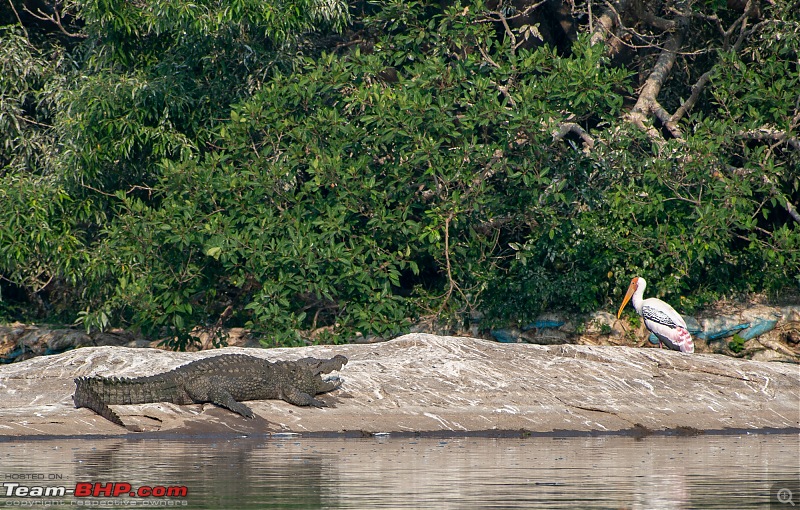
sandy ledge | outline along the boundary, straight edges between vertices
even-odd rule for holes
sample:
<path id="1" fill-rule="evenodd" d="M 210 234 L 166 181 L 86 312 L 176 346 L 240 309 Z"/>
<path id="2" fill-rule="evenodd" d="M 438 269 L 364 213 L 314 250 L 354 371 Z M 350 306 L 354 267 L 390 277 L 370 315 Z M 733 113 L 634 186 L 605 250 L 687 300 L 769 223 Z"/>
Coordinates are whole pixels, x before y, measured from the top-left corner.
<path id="1" fill-rule="evenodd" d="M 379 344 L 270 349 L 229 348 L 191 353 L 115 347 L 84 348 L 0 367 L 0 439 L 62 437 L 118 436 L 132 433 L 84 409 L 73 408 L 74 377 L 86 375 L 140 376 L 162 372 L 196 359 L 227 353 L 244 353 L 273 360 L 344 355 L 351 359 L 339 375 L 344 381 L 341 389 L 321 396 L 331 408 L 298 408 L 282 401 L 255 401 L 248 403 L 257 415 L 252 421 L 210 404 L 182 406 L 160 403 L 114 407 L 127 426 L 151 436 L 286 434 L 359 436 L 375 434 L 470 435 L 542 434 L 691 433 L 730 431 L 800 432 L 800 365 L 751 361 L 710 354 L 689 355 L 665 350 L 606 346 L 503 344 L 472 338 L 412 334 Z"/>

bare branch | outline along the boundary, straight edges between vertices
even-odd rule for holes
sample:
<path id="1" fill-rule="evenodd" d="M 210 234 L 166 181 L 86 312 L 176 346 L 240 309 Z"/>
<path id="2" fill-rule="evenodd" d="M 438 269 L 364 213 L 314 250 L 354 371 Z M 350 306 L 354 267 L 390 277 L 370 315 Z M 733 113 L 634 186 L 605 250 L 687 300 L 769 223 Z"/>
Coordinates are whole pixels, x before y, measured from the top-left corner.
<path id="1" fill-rule="evenodd" d="M 614 27 L 621 25 L 618 11 L 625 11 L 627 8 L 628 0 L 618 0 L 616 9 L 610 2 L 606 2 L 606 8 L 603 12 L 597 19 L 591 35 L 590 44 L 593 45 L 606 41 L 613 32 Z"/>
<path id="2" fill-rule="evenodd" d="M 494 61 L 488 54 L 483 47 L 479 45 L 478 48 L 481 54 L 485 61 L 494 67 L 498 69 L 502 67 Z"/>
<path id="3" fill-rule="evenodd" d="M 629 113 L 628 118 L 633 124 L 647 132 L 651 139 L 661 147 L 664 141 L 660 133 L 652 127 L 647 127 L 646 122 L 650 115 L 655 115 L 660 108 L 657 98 L 664 83 L 670 74 L 683 40 L 684 32 L 688 29 L 690 18 L 682 14 L 675 21 L 677 29 L 671 35 L 665 44 L 650 74 L 642 87 L 637 102 Z M 666 112 L 658 112 L 668 122 L 670 117 Z"/>
<path id="4" fill-rule="evenodd" d="M 655 101 L 652 108 L 652 111 L 656 118 L 658 118 L 674 138 L 683 141 L 683 135 L 676 123 L 672 121 L 672 116 L 663 107 L 658 101 Z"/>
<path id="5" fill-rule="evenodd" d="M 790 136 L 784 131 L 767 126 L 760 128 L 746 131 L 736 134 L 741 138 L 763 141 L 767 140 L 782 143 L 786 143 L 796 150 L 800 150 L 800 139 Z"/>
<path id="6" fill-rule="evenodd" d="M 56 25 L 63 34 L 73 38 L 87 38 L 87 34 L 76 33 L 72 33 L 66 30 L 62 22 L 63 19 L 62 12 L 56 7 L 53 14 L 45 14 L 42 10 L 37 8 L 36 14 L 25 6 L 24 5 L 23 10 L 38 20 L 51 22 Z"/>
<path id="7" fill-rule="evenodd" d="M 474 177 L 472 183 L 468 189 L 467 194 L 471 193 L 478 185 L 494 176 L 497 170 L 496 165 L 498 162 L 502 161 L 504 154 L 501 149 L 496 149 L 493 153 L 492 158 L 485 164 L 482 172 Z"/>
<path id="8" fill-rule="evenodd" d="M 534 10 L 538 8 L 547 3 L 550 0 L 541 0 L 540 2 L 533 4 L 529 6 L 524 10 L 508 19 L 512 19 L 518 16 L 527 16 Z"/>
<path id="9" fill-rule="evenodd" d="M 652 12 L 644 11 L 639 13 L 640 20 L 657 29 L 667 32 L 674 30 L 676 27 L 676 23 L 674 20 L 670 20 L 655 16 Z"/>
<path id="10" fill-rule="evenodd" d="M 543 0 L 539 2 L 531 5 L 526 8 L 526 9 L 511 16 L 506 16 L 502 11 L 488 11 L 485 18 L 478 20 L 480 22 L 501 22 L 507 35 L 510 40 L 512 53 L 516 51 L 532 33 L 536 34 L 535 29 L 525 33 L 524 40 L 517 43 L 517 38 L 508 22 L 510 20 L 529 15 L 532 11 L 545 4 L 549 0 Z M 485 54 L 484 58 L 488 58 Z"/>
<path id="11" fill-rule="evenodd" d="M 581 126 L 573 122 L 565 122 L 560 125 L 558 130 L 553 133 L 553 142 L 562 140 L 569 132 L 575 133 L 585 143 L 585 152 L 587 152 L 594 148 L 595 141 Z"/>
<path id="12" fill-rule="evenodd" d="M 747 22 L 750 17 L 757 15 L 758 9 L 758 0 L 747 0 L 747 4 L 744 9 L 744 13 L 733 23 L 726 33 L 726 37 L 725 42 L 728 43 L 728 31 L 732 34 L 736 26 L 741 23 L 742 27 L 739 31 L 739 36 L 733 44 L 733 50 L 738 52 L 740 47 L 741 48 L 745 38 L 749 35 L 747 28 Z"/>
<path id="13" fill-rule="evenodd" d="M 494 22 L 501 21 L 501 18 L 508 20 L 512 20 L 519 17 L 527 16 L 534 10 L 540 7 L 548 2 L 550 0 L 542 0 L 538 2 L 530 5 L 524 9 L 524 10 L 510 16 L 506 16 L 497 11 L 490 11 L 486 14 L 493 15 L 497 15 L 499 18 L 488 17 L 478 20 L 480 22 Z"/>
<path id="14" fill-rule="evenodd" d="M 723 51 L 727 51 L 731 49 L 738 51 L 742 44 L 747 33 L 747 20 L 758 8 L 757 2 L 752 0 L 748 0 L 743 13 L 727 30 L 723 29 L 721 21 L 716 15 L 711 16 L 698 13 L 691 13 L 692 16 L 714 22 L 718 28 L 723 38 Z M 696 104 L 702 91 L 709 82 L 713 73 L 713 69 L 705 72 L 692 87 L 690 97 L 679 107 L 666 124 L 668 128 L 672 125 L 676 125 Z M 740 34 L 732 48 L 728 41 L 738 25 L 741 25 Z"/>
<path id="15" fill-rule="evenodd" d="M 448 282 L 448 289 L 442 297 L 443 299 L 442 303 L 436 315 L 438 316 L 444 309 L 448 303 L 453 292 L 453 290 L 457 290 L 462 296 L 466 303 L 470 301 L 461 288 L 456 282 L 453 277 L 449 250 L 450 252 L 450 240 L 449 229 L 451 221 L 454 217 L 454 213 L 451 212 L 445 219 L 444 228 L 444 244 L 445 266 Z"/>
<path id="16" fill-rule="evenodd" d="M 701 93 L 710 80 L 713 72 L 713 69 L 704 73 L 692 87 L 690 96 L 676 111 L 671 117 L 668 122 L 676 125 L 694 106 L 697 102 Z"/>
<path id="17" fill-rule="evenodd" d="M 663 84 L 670 72 L 675 60 L 676 56 L 675 52 L 665 49 L 660 56 L 649 77 L 642 88 L 637 102 L 629 113 L 628 118 L 634 125 L 647 132 L 650 137 L 660 145 L 663 144 L 663 139 L 660 133 L 651 126 L 648 127 L 646 121 L 655 111 L 658 107 L 657 96 Z M 668 44 L 671 46 L 679 47 L 679 44 Z"/>
<path id="18" fill-rule="evenodd" d="M 724 29 L 721 20 L 716 14 L 712 15 L 708 15 L 692 11 L 691 16 L 714 23 L 723 38 L 723 51 L 727 51 L 731 49 L 738 50 L 747 34 L 747 20 L 758 12 L 758 0 L 748 0 L 742 15 L 729 26 L 728 29 Z M 733 34 L 741 24 L 741 27 L 736 41 L 731 47 L 730 39 Z M 671 9 L 676 13 L 675 9 Z"/>
<path id="19" fill-rule="evenodd" d="M 800 224 L 800 213 L 798 213 L 797 209 L 794 207 L 792 203 L 787 200 L 786 199 L 786 203 L 785 207 L 787 211 L 794 220 L 799 224 Z"/>
<path id="20" fill-rule="evenodd" d="M 508 100 L 512 107 L 516 107 L 517 105 L 516 101 L 514 100 L 509 91 L 507 86 L 501 85 L 493 81 L 489 82 L 494 85 Z"/>
<path id="21" fill-rule="evenodd" d="M 736 41 L 733 46 L 734 51 L 738 51 L 740 48 L 747 34 L 747 23 L 749 18 L 757 9 L 757 2 L 753 0 L 748 0 L 743 13 L 734 23 L 725 34 L 725 45 L 723 48 L 727 50 L 727 45 L 729 41 L 730 34 L 732 34 L 738 24 L 742 24 Z"/>
<path id="22" fill-rule="evenodd" d="M 800 212 L 799 214 L 797 210 L 793 205 L 793 204 L 787 200 L 786 201 L 785 207 L 787 211 L 794 220 L 796 222 L 800 225 Z"/>
<path id="23" fill-rule="evenodd" d="M 500 11 L 495 11 L 490 13 L 496 15 L 502 23 L 504 27 L 506 33 L 511 41 L 512 52 L 517 48 L 516 37 L 510 27 L 507 19 Z"/>
<path id="24" fill-rule="evenodd" d="M 11 7 L 20 25 L 22 29 L 26 39 L 29 40 L 29 36 L 27 31 L 19 15 L 19 14 L 14 5 L 13 0 L 8 0 Z"/>
<path id="25" fill-rule="evenodd" d="M 607 7 L 603 14 L 597 19 L 598 23 L 591 32 L 592 34 L 590 41 L 592 45 L 607 41 L 609 55 L 614 55 L 618 53 L 623 45 L 633 49 L 648 48 L 657 48 L 663 50 L 665 47 L 658 45 L 657 40 L 660 36 L 643 34 L 628 26 L 624 25 L 617 9 L 623 10 L 628 8 L 627 0 L 620 0 L 614 7 L 610 2 L 606 2 Z M 679 28 L 681 20 L 686 21 L 682 15 L 676 20 L 668 20 L 655 16 L 650 12 L 637 12 L 636 16 L 640 19 L 647 21 L 652 25 L 662 29 L 664 33 L 673 31 Z M 645 42 L 643 44 L 632 44 L 622 38 L 627 33 Z M 692 52 L 684 52 L 675 50 L 675 54 L 688 55 L 695 55 L 710 52 L 709 48 Z M 619 36 L 612 30 L 615 26 L 619 28 L 615 31 L 624 34 Z"/>
<path id="26" fill-rule="evenodd" d="M 706 14 L 701 12 L 692 12 L 690 16 L 700 19 L 713 23 L 717 28 L 722 36 L 724 37 L 727 31 L 723 28 L 721 19 L 715 14 L 711 15 Z"/>

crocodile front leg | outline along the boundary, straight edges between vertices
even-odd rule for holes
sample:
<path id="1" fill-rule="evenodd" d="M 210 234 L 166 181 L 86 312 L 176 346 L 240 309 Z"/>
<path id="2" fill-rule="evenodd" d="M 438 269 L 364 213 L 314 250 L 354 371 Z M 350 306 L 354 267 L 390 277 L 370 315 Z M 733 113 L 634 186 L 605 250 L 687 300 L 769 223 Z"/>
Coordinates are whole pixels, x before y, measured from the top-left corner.
<path id="1" fill-rule="evenodd" d="M 246 418 L 252 419 L 255 416 L 252 410 L 246 405 L 240 402 L 237 402 L 229 392 L 220 388 L 213 388 L 207 393 L 208 400 L 218 406 L 226 408 Z"/>
<path id="2" fill-rule="evenodd" d="M 326 403 L 320 400 L 314 398 L 310 395 L 292 386 L 282 392 L 281 398 L 285 401 L 298 406 L 328 407 Z"/>

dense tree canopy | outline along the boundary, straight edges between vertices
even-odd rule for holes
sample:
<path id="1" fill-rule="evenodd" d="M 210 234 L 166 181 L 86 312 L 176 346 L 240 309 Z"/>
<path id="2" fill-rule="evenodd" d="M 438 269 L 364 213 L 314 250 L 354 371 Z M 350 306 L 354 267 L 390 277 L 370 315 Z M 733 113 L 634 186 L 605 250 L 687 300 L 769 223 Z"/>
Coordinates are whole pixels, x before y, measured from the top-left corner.
<path id="1" fill-rule="evenodd" d="M 0 17 L 0 318 L 80 321 L 88 328 L 134 326 L 183 348 L 194 329 L 243 325 L 263 334 L 268 345 L 399 333 L 418 320 L 456 329 L 477 316 L 487 325 L 530 320 L 544 309 L 586 311 L 607 307 L 622 294 L 632 275 L 646 276 L 656 292 L 686 309 L 741 292 L 772 292 L 800 285 L 800 54 L 800 3 L 759 1 L 473 2 L 294 0 L 232 0 L 225 2 L 170 0 L 7 0 Z"/>

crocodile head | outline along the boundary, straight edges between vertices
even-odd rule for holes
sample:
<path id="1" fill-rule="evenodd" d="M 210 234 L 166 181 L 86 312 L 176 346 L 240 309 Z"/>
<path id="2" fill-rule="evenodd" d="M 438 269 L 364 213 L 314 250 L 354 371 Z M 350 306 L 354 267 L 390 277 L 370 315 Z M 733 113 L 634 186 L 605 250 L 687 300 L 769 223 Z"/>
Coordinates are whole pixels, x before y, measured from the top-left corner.
<path id="1" fill-rule="evenodd" d="M 337 355 L 330 359 L 319 359 L 310 357 L 297 360 L 297 362 L 306 365 L 311 372 L 315 375 L 326 374 L 331 372 L 340 370 L 349 361 L 344 355 Z"/>
<path id="2" fill-rule="evenodd" d="M 347 362 L 347 358 L 339 355 L 329 360 L 321 360 L 313 358 L 308 358 L 292 362 L 278 362 L 285 368 L 288 379 L 288 384 L 294 388 L 313 397 L 314 395 L 327 392 L 338 388 L 342 382 L 338 378 L 334 380 L 329 380 L 323 379 L 322 375 L 339 369 Z"/>

